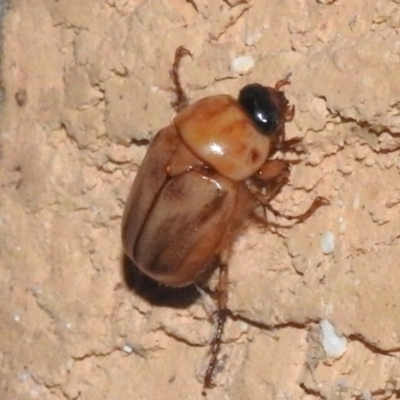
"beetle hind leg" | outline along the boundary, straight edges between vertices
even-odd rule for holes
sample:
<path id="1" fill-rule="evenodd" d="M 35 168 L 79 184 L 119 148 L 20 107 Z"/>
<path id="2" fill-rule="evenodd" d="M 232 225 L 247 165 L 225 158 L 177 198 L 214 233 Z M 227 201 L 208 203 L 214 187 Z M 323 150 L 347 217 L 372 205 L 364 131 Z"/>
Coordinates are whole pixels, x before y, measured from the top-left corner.
<path id="1" fill-rule="evenodd" d="M 204 379 L 202 395 L 206 396 L 206 390 L 215 386 L 213 383 L 213 374 L 218 361 L 218 357 L 222 342 L 222 337 L 226 320 L 231 311 L 227 308 L 228 296 L 228 268 L 226 264 L 222 264 L 220 267 L 220 272 L 218 284 L 216 289 L 217 293 L 217 302 L 218 306 L 217 315 L 217 329 L 212 342 L 211 357 L 206 371 Z"/>
<path id="2" fill-rule="evenodd" d="M 186 94 L 182 87 L 179 74 L 179 69 L 181 61 L 184 56 L 188 55 L 192 58 L 192 53 L 188 49 L 183 46 L 180 46 L 176 49 L 174 61 L 170 74 L 174 84 L 174 89 L 176 96 L 175 100 L 172 101 L 171 104 L 175 111 L 178 112 L 187 107 L 189 102 Z"/>

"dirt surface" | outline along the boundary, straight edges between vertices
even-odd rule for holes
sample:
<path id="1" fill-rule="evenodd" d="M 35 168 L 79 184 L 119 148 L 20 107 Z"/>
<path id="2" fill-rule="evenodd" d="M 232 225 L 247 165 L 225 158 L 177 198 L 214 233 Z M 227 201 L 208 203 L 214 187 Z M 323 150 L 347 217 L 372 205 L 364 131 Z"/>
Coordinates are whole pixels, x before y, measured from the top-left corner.
<path id="1" fill-rule="evenodd" d="M 170 67 L 176 47 L 183 44 L 194 54 L 182 62 L 181 77 L 192 101 L 217 92 L 235 95 L 245 83 L 256 82 L 271 85 L 291 73 L 292 84 L 284 90 L 296 109 L 294 121 L 287 126 L 288 137 L 303 136 L 305 153 L 288 157 L 302 160 L 292 168 L 291 180 L 273 204 L 285 213 L 302 213 L 319 194 L 332 202 L 304 223 L 275 233 L 252 226 L 235 242 L 230 267 L 230 308 L 239 318 L 228 321 L 213 390 L 208 391 L 208 399 L 360 399 L 399 399 L 400 387 L 400 1 L 308 1 L 102 0 L 13 0 L 4 20 L 2 70 L 2 83 L 5 94 L 0 120 L 0 398 L 5 400 L 50 399 L 127 399 L 201 399 L 202 379 L 209 360 L 209 344 L 215 329 L 210 320 L 216 305 L 205 293 L 187 306 L 178 308 L 168 295 L 159 294 L 155 305 L 125 283 L 135 279 L 124 274 L 120 232 L 121 214 L 135 172 L 145 152 L 147 141 L 173 118 Z M 194 293 L 179 291 L 183 303 Z"/>

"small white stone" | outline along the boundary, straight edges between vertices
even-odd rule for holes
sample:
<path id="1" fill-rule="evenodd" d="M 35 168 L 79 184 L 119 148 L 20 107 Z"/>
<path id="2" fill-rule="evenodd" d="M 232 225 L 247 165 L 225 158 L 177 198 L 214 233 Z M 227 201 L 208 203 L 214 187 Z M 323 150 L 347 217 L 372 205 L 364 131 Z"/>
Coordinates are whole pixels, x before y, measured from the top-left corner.
<path id="1" fill-rule="evenodd" d="M 122 349 L 125 353 L 130 354 L 134 351 L 133 350 L 132 346 L 128 345 L 129 344 L 125 344 L 122 348 Z"/>
<path id="2" fill-rule="evenodd" d="M 362 391 L 362 396 L 363 400 L 373 400 L 373 398 L 371 392 L 367 389 L 366 389 Z"/>
<path id="3" fill-rule="evenodd" d="M 343 336 L 339 336 L 336 332 L 334 327 L 328 320 L 324 319 L 320 321 L 320 326 L 322 334 L 322 345 L 327 356 L 333 358 L 338 358 L 342 356 L 347 350 L 347 340 Z"/>
<path id="4" fill-rule="evenodd" d="M 10 217 L 4 215 L 0 217 L 0 224 L 6 223 L 10 221 Z"/>
<path id="5" fill-rule="evenodd" d="M 260 32 L 256 32 L 258 33 L 251 34 L 246 37 L 244 43 L 245 41 L 245 45 L 250 46 L 254 46 L 262 37 L 262 33 Z"/>
<path id="6" fill-rule="evenodd" d="M 21 382 L 26 382 L 30 379 L 30 375 L 29 371 L 25 370 L 24 371 L 19 373 L 18 376 L 18 380 Z"/>
<path id="7" fill-rule="evenodd" d="M 353 210 L 357 210 L 360 206 L 360 199 L 358 194 L 354 197 L 353 204 Z"/>
<path id="8" fill-rule="evenodd" d="M 254 58 L 251 56 L 238 56 L 232 61 L 231 66 L 231 70 L 239 74 L 243 74 L 247 73 L 254 67 L 255 63 Z"/>
<path id="9" fill-rule="evenodd" d="M 330 254 L 334 252 L 335 248 L 335 235 L 330 231 L 326 231 L 322 234 L 320 244 L 322 250 L 324 254 Z"/>
<path id="10" fill-rule="evenodd" d="M 153 93 L 159 92 L 160 91 L 159 87 L 158 87 L 154 85 L 150 85 L 150 91 Z"/>

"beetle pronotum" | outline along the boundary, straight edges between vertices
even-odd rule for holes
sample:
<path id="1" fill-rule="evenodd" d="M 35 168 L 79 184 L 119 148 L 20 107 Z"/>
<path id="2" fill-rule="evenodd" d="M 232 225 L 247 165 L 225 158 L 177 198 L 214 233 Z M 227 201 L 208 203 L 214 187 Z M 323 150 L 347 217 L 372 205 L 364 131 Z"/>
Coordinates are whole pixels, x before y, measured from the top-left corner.
<path id="1" fill-rule="evenodd" d="M 154 138 L 140 167 L 126 203 L 122 221 L 122 240 L 125 253 L 142 272 L 161 284 L 173 287 L 181 287 L 202 282 L 219 266 L 220 272 L 217 288 L 217 329 L 212 345 L 211 357 L 204 379 L 204 391 L 212 386 L 213 371 L 216 365 L 225 321 L 230 312 L 227 307 L 228 295 L 228 271 L 227 264 L 232 243 L 243 228 L 246 221 L 253 218 L 268 224 L 266 217 L 262 218 L 255 210 L 260 207 L 278 216 L 300 223 L 312 215 L 316 209 L 330 203 L 325 198 L 317 197 L 305 213 L 295 216 L 284 215 L 272 208 L 270 202 L 287 182 L 290 174 L 289 162 L 271 158 L 277 151 L 288 152 L 301 142 L 301 138 L 285 139 L 285 124 L 294 118 L 294 106 L 290 106 L 281 88 L 289 83 L 288 79 L 281 80 L 272 88 L 255 83 L 242 87 L 237 100 L 228 95 L 217 95 L 204 98 L 190 105 L 181 85 L 178 72 L 180 61 L 185 55 L 192 55 L 183 45 L 176 50 L 171 76 L 175 85 L 176 99 L 172 104 L 177 113 L 171 125 L 160 130 Z"/>

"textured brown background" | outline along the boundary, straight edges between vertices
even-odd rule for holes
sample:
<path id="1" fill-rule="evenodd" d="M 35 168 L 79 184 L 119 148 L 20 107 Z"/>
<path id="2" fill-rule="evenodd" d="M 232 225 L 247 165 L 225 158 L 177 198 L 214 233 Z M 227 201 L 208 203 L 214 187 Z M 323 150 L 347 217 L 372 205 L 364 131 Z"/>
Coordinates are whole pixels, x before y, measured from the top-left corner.
<path id="1" fill-rule="evenodd" d="M 154 307 L 122 284 L 120 230 L 121 214 L 130 184 L 146 149 L 143 142 L 172 120 L 169 69 L 176 46 L 184 43 L 193 53 L 193 59 L 184 58 L 181 76 L 192 100 L 216 93 L 236 94 L 244 84 L 255 81 L 270 85 L 292 72 L 292 85 L 285 90 L 297 110 L 294 122 L 288 125 L 288 136 L 303 136 L 306 150 L 302 162 L 293 168 L 292 179 L 274 204 L 284 212 L 299 213 L 318 195 L 326 196 L 332 202 L 303 224 L 277 234 L 251 227 L 236 243 L 230 267 L 230 308 L 241 316 L 259 322 L 258 326 L 230 320 L 226 326 L 221 366 L 210 399 L 395 399 L 400 397 L 400 159 L 400 1 L 313 1 L 251 0 L 231 6 L 227 2 L 195 0 L 198 10 L 185 0 L 13 0 L 4 20 L 2 78 L 5 96 L 0 118 L 0 398 L 8 400 L 43 399 L 130 399 L 199 399 L 213 328 L 208 319 L 215 305 L 205 296 L 188 308 Z M 329 359 L 322 348 L 319 320 L 326 319 L 347 339 L 347 352 L 339 359 Z M 330 230 L 335 238 L 335 251 L 325 255 L 321 248 L 321 236 Z M 231 65 L 237 56 L 252 56 L 255 64 L 239 71 Z"/>

